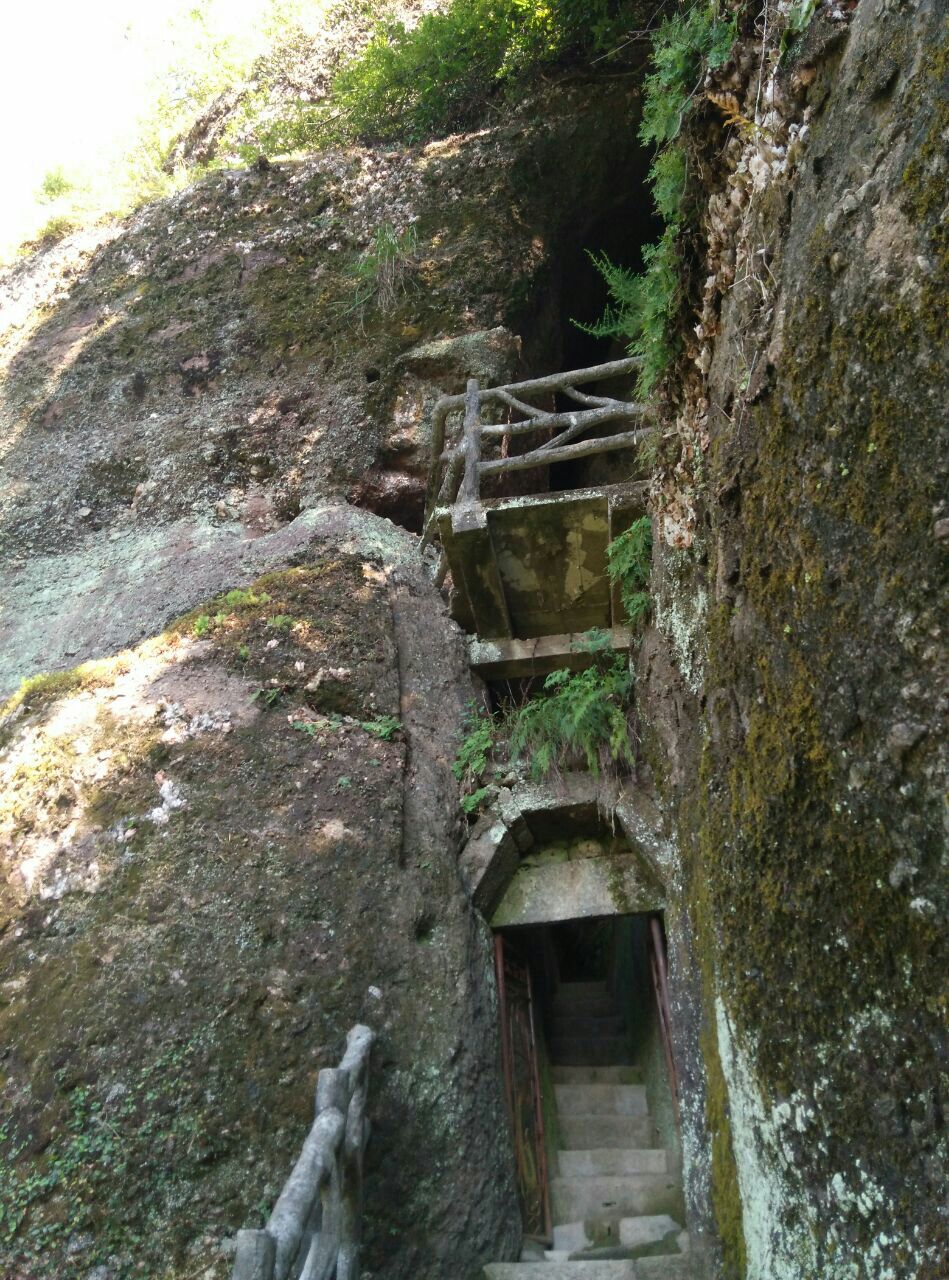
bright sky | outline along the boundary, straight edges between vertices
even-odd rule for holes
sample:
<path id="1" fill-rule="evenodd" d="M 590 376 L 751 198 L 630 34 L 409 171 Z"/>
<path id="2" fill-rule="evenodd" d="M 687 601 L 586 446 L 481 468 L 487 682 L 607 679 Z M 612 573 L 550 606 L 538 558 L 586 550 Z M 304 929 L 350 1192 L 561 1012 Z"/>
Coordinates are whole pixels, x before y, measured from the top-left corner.
<path id="1" fill-rule="evenodd" d="M 253 39 L 256 20 L 271 4 L 266 0 L 14 0 L 0 18 L 0 118 L 5 122 L 3 198 L 0 202 L 0 241 L 27 216 L 42 177 L 58 165 L 65 170 L 99 168 L 117 157 L 134 137 L 136 120 L 146 106 L 150 81 L 190 53 L 186 16 L 196 8 L 214 34 Z"/>

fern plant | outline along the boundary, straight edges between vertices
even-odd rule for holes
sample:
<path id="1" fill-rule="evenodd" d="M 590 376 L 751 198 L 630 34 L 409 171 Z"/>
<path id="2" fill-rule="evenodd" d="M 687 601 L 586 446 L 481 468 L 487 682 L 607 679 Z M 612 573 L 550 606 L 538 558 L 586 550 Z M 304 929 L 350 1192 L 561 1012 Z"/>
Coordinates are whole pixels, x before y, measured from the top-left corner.
<path id="1" fill-rule="evenodd" d="M 646 79 L 640 139 L 659 148 L 648 173 L 654 204 L 666 226 L 658 242 L 643 249 L 643 270 L 637 273 L 616 264 L 605 254 L 590 256 L 608 286 L 609 304 L 598 323 L 578 326 L 595 336 L 625 339 L 630 354 L 642 360 L 636 392 L 646 399 L 682 349 L 676 327 L 681 304 L 684 264 L 681 243 L 686 218 L 687 152 L 680 139 L 683 122 L 691 109 L 705 69 L 721 66 L 727 59 L 736 34 L 736 20 L 721 18 L 718 0 L 711 1 L 665 19 L 652 39 L 652 71 Z"/>
<path id="2" fill-rule="evenodd" d="M 607 547 L 607 570 L 611 583 L 619 586 L 622 603 L 629 621 L 635 622 L 647 613 L 650 605 L 650 595 L 647 589 L 650 573 L 652 541 L 651 519 L 647 516 L 643 516 L 635 521 L 630 528 L 613 540 Z"/>
<path id="3" fill-rule="evenodd" d="M 462 786 L 462 810 L 469 814 L 475 812 L 487 794 L 487 788 L 482 785 L 483 777 L 495 746 L 496 726 L 494 718 L 486 714 L 480 715 L 471 707 L 466 722 L 466 731 L 451 769 Z"/>
<path id="4" fill-rule="evenodd" d="M 507 722 L 513 760 L 527 756 L 533 777 L 542 777 L 565 765 L 580 764 L 596 777 L 604 770 L 633 766 L 634 757 L 627 716 L 632 680 L 626 661 L 620 656 L 601 659 L 583 671 L 573 673 L 559 668 L 546 677 L 542 695 L 529 700 L 511 714 Z"/>

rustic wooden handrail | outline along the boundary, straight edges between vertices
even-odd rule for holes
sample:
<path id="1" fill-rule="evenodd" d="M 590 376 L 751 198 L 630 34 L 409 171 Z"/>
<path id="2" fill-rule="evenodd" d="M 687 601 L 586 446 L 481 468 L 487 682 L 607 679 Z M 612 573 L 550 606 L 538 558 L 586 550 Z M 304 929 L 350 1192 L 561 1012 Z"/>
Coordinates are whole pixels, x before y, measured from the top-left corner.
<path id="1" fill-rule="evenodd" d="M 348 1032 L 346 1052 L 338 1068 L 320 1070 L 316 1090 L 316 1117 L 297 1161 L 278 1198 L 265 1228 L 239 1230 L 232 1280 L 358 1280 L 360 1272 L 360 1240 L 363 1156 L 369 1132 L 366 1108 L 370 1054 L 375 1034 L 367 1027 L 358 1024 Z"/>
<path id="2" fill-rule="evenodd" d="M 641 363 L 633 357 L 600 365 L 492 388 L 479 388 L 476 379 L 469 380 L 465 393 L 440 398 L 433 411 L 432 456 L 427 487 L 426 516 L 422 539 L 423 550 L 435 534 L 435 509 L 458 502 L 470 505 L 478 503 L 482 476 L 532 468 L 634 446 L 648 434 L 648 428 L 576 441 L 585 432 L 611 423 L 643 420 L 649 410 L 643 404 L 590 394 L 579 390 L 580 385 L 633 374 Z M 524 453 L 482 460 L 483 440 L 519 436 L 544 429 L 555 432 L 551 438 Z M 583 408 L 556 412 L 530 403 L 530 398 L 560 392 Z M 499 423 L 483 423 L 482 407 L 497 403 L 521 419 Z M 462 430 L 458 442 L 446 450 L 446 435 L 449 416 L 456 412 L 463 412 Z"/>

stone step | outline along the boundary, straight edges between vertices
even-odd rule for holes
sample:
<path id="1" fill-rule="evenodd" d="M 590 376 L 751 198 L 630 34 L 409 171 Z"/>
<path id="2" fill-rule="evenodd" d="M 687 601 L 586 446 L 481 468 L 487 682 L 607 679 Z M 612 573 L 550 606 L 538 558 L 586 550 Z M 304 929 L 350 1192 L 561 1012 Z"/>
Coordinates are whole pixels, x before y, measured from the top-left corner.
<path id="1" fill-rule="evenodd" d="M 667 1174 L 633 1174 L 619 1177 L 556 1177 L 550 1181 L 551 1212 L 554 1223 L 559 1224 L 600 1217 L 619 1218 L 640 1215 L 681 1214 L 682 1195 L 679 1180 Z"/>
<path id="2" fill-rule="evenodd" d="M 563 1038 L 551 1037 L 549 1045 L 551 1061 L 557 1065 L 595 1066 L 600 1065 L 628 1065 L 630 1056 L 628 1043 L 625 1037 L 578 1037 Z"/>
<path id="3" fill-rule="evenodd" d="M 682 1244 L 687 1246 L 688 1238 L 676 1219 L 667 1214 L 650 1216 L 643 1215 L 621 1219 L 618 1224 L 619 1244 L 638 1250 L 663 1242 L 666 1246 L 666 1252 L 673 1254 L 686 1251 Z"/>
<path id="4" fill-rule="evenodd" d="M 632 1262 L 625 1261 L 586 1262 L 545 1261 L 538 1263 L 497 1263 L 485 1265 L 484 1274 L 487 1280 L 637 1280 L 637 1273 Z"/>
<path id="5" fill-rule="evenodd" d="M 617 1000 L 604 984 L 564 984 L 559 988 L 552 1001 L 554 1015 L 607 1016 L 618 1013 Z"/>
<path id="6" fill-rule="evenodd" d="M 687 1254 L 681 1254 L 638 1258 L 635 1263 L 635 1274 L 639 1280 L 693 1280 L 695 1273 L 695 1264 Z M 584 1266 L 597 1264 L 579 1264 Z"/>
<path id="7" fill-rule="evenodd" d="M 618 1014 L 599 1016 L 585 1015 L 556 1015 L 549 1021 L 549 1038 L 554 1039 L 595 1039 L 624 1037 L 626 1030 L 624 1018 Z"/>
<path id="8" fill-rule="evenodd" d="M 590 1115 L 643 1115 L 649 1111 L 644 1085 L 607 1084 L 595 1083 L 591 1084 L 555 1084 L 554 1089 L 558 1116 L 581 1114 Z M 592 1147 L 600 1145 L 590 1142 L 587 1146 Z"/>
<path id="9" fill-rule="evenodd" d="M 640 1173 L 655 1173 L 666 1174 L 669 1170 L 667 1150 L 660 1148 L 598 1148 L 585 1150 L 561 1150 L 558 1154 L 559 1175 L 563 1177 L 612 1176 Z"/>
<path id="10" fill-rule="evenodd" d="M 654 1130 L 651 1118 L 648 1114 L 630 1115 L 602 1114 L 594 1115 L 578 1113 L 558 1115 L 558 1126 L 561 1150 L 569 1150 L 649 1148 L 654 1140 Z"/>
<path id="11" fill-rule="evenodd" d="M 555 998 L 567 997 L 584 998 L 605 994 L 611 994 L 608 983 L 604 980 L 595 981 L 567 982 L 560 982 L 556 989 Z"/>
<path id="12" fill-rule="evenodd" d="M 643 1073 L 641 1067 L 633 1065 L 589 1066 L 572 1066 L 558 1065 L 550 1068 L 553 1083 L 572 1084 L 589 1084 L 598 1083 L 621 1084 L 643 1084 Z"/>
<path id="13" fill-rule="evenodd" d="M 568 1255 L 581 1250 L 610 1245 L 623 1245 L 638 1250 L 657 1247 L 668 1243 L 673 1233 L 681 1232 L 678 1222 L 666 1214 L 656 1215 L 641 1215 L 633 1218 L 609 1219 L 599 1222 L 592 1220 L 560 1224 L 553 1228 L 553 1238 L 554 1250 Z"/>

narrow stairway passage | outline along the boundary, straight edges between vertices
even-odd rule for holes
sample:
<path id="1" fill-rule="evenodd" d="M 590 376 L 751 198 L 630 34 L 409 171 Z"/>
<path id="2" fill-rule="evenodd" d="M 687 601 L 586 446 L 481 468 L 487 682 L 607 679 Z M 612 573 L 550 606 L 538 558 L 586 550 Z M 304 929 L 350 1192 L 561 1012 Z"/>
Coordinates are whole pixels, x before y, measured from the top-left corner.
<path id="1" fill-rule="evenodd" d="M 556 1171 L 551 1171 L 550 1189 L 554 1245 L 535 1261 L 489 1264 L 484 1271 L 490 1280 L 648 1280 L 689 1280 L 688 1234 L 684 1231 L 681 1181 L 671 1153 L 657 1143 L 640 1066 L 630 1058 L 624 1017 L 606 981 L 561 983 L 554 996 L 548 1029 L 559 1138 Z"/>

